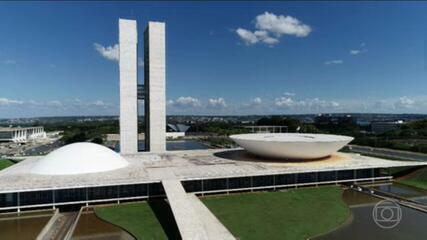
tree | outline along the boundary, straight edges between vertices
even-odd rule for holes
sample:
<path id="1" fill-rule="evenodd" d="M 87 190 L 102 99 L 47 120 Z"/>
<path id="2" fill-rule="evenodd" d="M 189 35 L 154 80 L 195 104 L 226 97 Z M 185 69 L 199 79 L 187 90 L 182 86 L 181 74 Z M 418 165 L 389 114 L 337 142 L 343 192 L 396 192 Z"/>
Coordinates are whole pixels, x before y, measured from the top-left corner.
<path id="1" fill-rule="evenodd" d="M 94 143 L 99 144 L 103 144 L 103 139 L 100 137 L 97 137 L 93 138 L 91 142 Z"/>

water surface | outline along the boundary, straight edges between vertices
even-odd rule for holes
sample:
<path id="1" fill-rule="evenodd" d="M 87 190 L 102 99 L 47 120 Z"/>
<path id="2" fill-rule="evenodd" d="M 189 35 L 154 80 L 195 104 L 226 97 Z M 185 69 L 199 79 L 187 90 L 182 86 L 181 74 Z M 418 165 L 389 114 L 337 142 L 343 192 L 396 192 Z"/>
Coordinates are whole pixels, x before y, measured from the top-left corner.
<path id="1" fill-rule="evenodd" d="M 133 236 L 127 232 L 120 228 L 114 225 L 104 221 L 98 218 L 92 210 L 84 210 L 81 215 L 72 236 L 72 240 L 88 239 L 99 240 L 134 240 Z"/>
<path id="2" fill-rule="evenodd" d="M 181 150 L 193 150 L 206 149 L 210 148 L 206 145 L 198 141 L 194 140 L 179 140 L 175 141 L 167 141 L 166 144 L 166 148 L 168 151 Z M 138 144 L 138 151 L 144 151 L 145 149 L 145 145 L 144 141 L 139 141 Z M 120 144 L 116 144 L 115 149 L 115 151 L 119 152 L 120 150 Z"/>
<path id="3" fill-rule="evenodd" d="M 0 215 L 0 240 L 31 240 L 35 239 L 50 219 L 53 214 L 53 211 L 41 211 L 39 212 L 34 212 L 5 214 Z"/>
<path id="4" fill-rule="evenodd" d="M 343 199 L 349 206 L 352 214 L 352 217 L 338 229 L 322 236 L 315 238 L 317 240 L 340 240 L 344 239 L 349 240 L 371 239 L 380 240 L 414 240 L 425 239 L 427 234 L 427 214 L 407 207 L 400 206 L 402 211 L 402 219 L 398 225 L 391 229 L 385 229 L 378 226 L 374 221 L 372 215 L 375 204 L 382 200 L 370 196 L 366 194 L 357 192 L 352 190 L 344 190 Z M 399 188 L 398 191 L 403 194 L 410 194 L 407 196 L 414 196 L 415 193 L 406 188 L 403 190 Z M 382 189 L 393 189 L 393 187 L 388 186 L 386 187 L 378 187 Z"/>

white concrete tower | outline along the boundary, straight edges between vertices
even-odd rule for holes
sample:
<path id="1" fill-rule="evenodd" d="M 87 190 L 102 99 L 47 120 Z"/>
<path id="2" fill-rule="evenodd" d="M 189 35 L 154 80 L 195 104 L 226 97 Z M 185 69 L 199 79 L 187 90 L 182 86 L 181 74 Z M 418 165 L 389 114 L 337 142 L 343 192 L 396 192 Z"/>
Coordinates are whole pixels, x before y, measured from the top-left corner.
<path id="1" fill-rule="evenodd" d="M 146 93 L 145 98 L 145 122 L 146 126 L 145 137 L 145 145 L 147 151 L 156 152 L 161 152 L 166 151 L 166 107 L 165 103 L 166 101 L 165 82 L 166 72 L 165 49 L 165 24 L 160 22 L 149 22 L 144 34 L 144 85 Z"/>
<path id="2" fill-rule="evenodd" d="M 138 120 L 137 97 L 137 22 L 134 20 L 119 19 L 119 57 L 120 91 L 120 150 L 121 154 L 133 154 L 138 152 Z"/>

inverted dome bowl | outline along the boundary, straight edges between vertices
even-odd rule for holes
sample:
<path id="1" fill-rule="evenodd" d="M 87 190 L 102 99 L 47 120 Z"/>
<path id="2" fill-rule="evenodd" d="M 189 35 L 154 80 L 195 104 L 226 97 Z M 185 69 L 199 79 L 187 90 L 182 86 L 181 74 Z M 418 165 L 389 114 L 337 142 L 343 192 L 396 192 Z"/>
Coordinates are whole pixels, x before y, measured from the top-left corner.
<path id="1" fill-rule="evenodd" d="M 239 134 L 230 136 L 231 139 L 247 151 L 253 154 L 264 157 L 272 158 L 295 159 L 314 159 L 327 157 L 336 152 L 354 139 L 355 138 L 340 135 L 318 134 L 281 133 L 261 133 L 259 134 L 255 133 L 253 134 Z"/>

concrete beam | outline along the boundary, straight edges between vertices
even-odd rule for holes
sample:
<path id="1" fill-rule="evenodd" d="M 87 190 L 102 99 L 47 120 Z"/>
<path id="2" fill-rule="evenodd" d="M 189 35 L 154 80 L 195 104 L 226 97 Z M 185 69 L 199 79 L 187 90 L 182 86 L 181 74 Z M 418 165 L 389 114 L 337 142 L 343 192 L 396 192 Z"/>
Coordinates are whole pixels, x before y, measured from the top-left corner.
<path id="1" fill-rule="evenodd" d="M 168 199 L 170 205 L 181 236 L 183 240 L 207 240 L 209 239 L 206 231 L 194 208 L 188 198 L 186 193 L 179 180 L 163 180 L 162 183 Z"/>
<path id="2" fill-rule="evenodd" d="M 134 154 L 138 152 L 138 142 L 137 138 L 138 130 L 138 120 L 137 97 L 137 22 L 134 20 L 119 19 L 119 61 L 120 83 L 120 150 L 121 154 Z"/>

